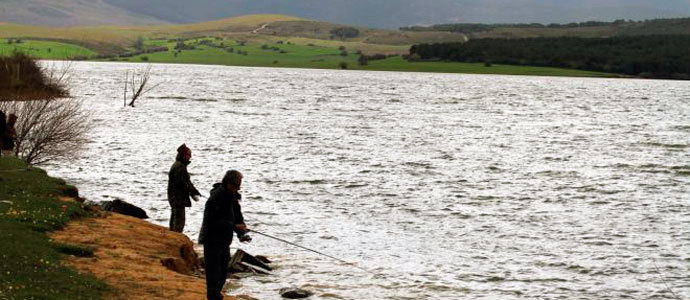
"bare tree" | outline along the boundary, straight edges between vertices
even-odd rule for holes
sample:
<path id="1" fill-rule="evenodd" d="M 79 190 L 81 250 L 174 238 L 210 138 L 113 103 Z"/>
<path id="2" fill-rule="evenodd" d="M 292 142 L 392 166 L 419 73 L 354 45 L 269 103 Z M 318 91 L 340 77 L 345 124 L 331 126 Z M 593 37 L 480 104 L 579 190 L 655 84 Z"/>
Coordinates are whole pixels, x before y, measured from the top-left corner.
<path id="1" fill-rule="evenodd" d="M 87 142 L 87 136 L 93 125 L 90 113 L 83 108 L 81 101 L 74 98 L 65 98 L 61 99 L 28 101 L 12 101 L 0 102 L 0 110 L 17 115 L 18 119 L 15 127 L 17 134 L 14 151 L 15 155 L 25 160 L 32 165 L 41 164 L 61 158 L 74 158 L 83 148 Z"/>
<path id="2" fill-rule="evenodd" d="M 58 67 L 54 65 L 48 66 L 43 65 L 41 68 L 42 72 L 45 76 L 46 84 L 49 86 L 61 87 L 66 95 L 69 95 L 68 82 L 70 81 L 72 72 L 72 65 L 73 61 L 62 61 L 62 65 Z"/>
<path id="3" fill-rule="evenodd" d="M 163 82 L 157 84 L 149 88 L 146 88 L 150 78 L 151 72 L 151 65 L 149 64 L 142 72 L 136 69 L 132 70 L 132 77 L 129 76 L 130 71 L 128 70 L 126 74 L 125 84 L 124 91 L 124 100 L 125 106 L 130 105 L 128 106 L 134 107 L 135 101 L 145 94 L 149 92 L 162 84 Z M 128 89 L 128 85 L 131 90 L 131 97 L 127 105 L 128 98 L 127 97 Z"/>
<path id="4" fill-rule="evenodd" d="M 82 149 L 87 141 L 87 135 L 92 127 L 91 114 L 83 108 L 81 101 L 69 97 L 66 81 L 69 79 L 71 63 L 64 63 L 62 67 L 50 66 L 38 63 L 35 59 L 20 53 L 15 53 L 12 57 L 0 58 L 0 109 L 8 114 L 14 114 L 18 117 L 15 126 L 16 136 L 15 141 L 14 154 L 32 164 L 40 164 L 60 158 L 72 158 Z M 16 85 L 6 85 L 12 78 L 16 81 Z"/>

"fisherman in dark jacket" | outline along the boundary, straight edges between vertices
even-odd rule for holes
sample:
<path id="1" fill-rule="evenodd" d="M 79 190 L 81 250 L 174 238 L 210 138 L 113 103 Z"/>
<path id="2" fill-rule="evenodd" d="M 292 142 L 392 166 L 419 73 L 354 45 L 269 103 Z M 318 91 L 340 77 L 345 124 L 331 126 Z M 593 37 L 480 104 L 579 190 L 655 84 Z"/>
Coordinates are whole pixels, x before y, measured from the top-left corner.
<path id="1" fill-rule="evenodd" d="M 198 242 L 204 246 L 204 251 L 207 293 L 207 300 L 216 300 L 223 299 L 222 288 L 227 278 L 227 272 L 230 255 L 229 247 L 233 238 L 233 232 L 236 232 L 240 242 L 248 242 L 252 239 L 246 234 L 248 230 L 245 224 L 240 205 L 241 196 L 239 192 L 243 176 L 239 171 L 231 170 L 226 173 L 221 183 L 216 183 L 205 206 L 204 214 Z"/>
<path id="2" fill-rule="evenodd" d="M 3 149 L 4 141 L 7 138 L 5 137 L 8 133 L 7 134 L 6 116 L 3 111 L 0 111 L 0 156 L 2 156 L 2 152 L 1 150 Z"/>
<path id="3" fill-rule="evenodd" d="M 190 195 L 197 202 L 200 194 L 191 182 L 187 167 L 190 163 L 191 155 L 191 150 L 183 143 L 177 150 L 178 153 L 176 159 L 169 172 L 169 177 L 167 193 L 168 193 L 168 200 L 171 207 L 171 215 L 169 227 L 171 231 L 182 232 L 185 225 L 185 207 L 191 207 Z"/>
<path id="4" fill-rule="evenodd" d="M 2 149 L 3 155 L 10 156 L 14 156 L 14 148 L 16 143 L 17 135 L 16 129 L 15 127 L 17 119 L 16 115 L 11 113 L 7 118 L 3 138 L 0 149 Z"/>

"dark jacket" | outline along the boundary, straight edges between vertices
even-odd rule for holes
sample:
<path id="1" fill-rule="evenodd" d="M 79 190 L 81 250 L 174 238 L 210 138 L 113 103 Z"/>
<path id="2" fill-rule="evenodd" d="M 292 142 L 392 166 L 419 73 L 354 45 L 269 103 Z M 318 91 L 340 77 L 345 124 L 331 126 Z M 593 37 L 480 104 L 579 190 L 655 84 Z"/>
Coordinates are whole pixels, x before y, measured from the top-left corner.
<path id="1" fill-rule="evenodd" d="M 14 126 L 7 126 L 5 135 L 3 138 L 1 149 L 4 150 L 13 150 L 15 145 L 16 139 L 16 130 Z"/>
<path id="2" fill-rule="evenodd" d="M 9 133 L 7 129 L 6 118 L 6 116 L 4 112 L 0 111 L 0 149 L 5 149 L 4 144 L 7 142 L 5 142 L 9 137 Z"/>
<path id="3" fill-rule="evenodd" d="M 205 205 L 204 215 L 200 232 L 199 239 L 199 244 L 231 244 L 233 236 L 233 232 L 237 232 L 239 237 L 245 233 L 237 230 L 235 224 L 243 224 L 244 220 L 239 202 L 241 195 L 236 193 L 232 193 L 219 183 L 215 183 L 211 192 L 211 195 Z"/>
<path id="4" fill-rule="evenodd" d="M 168 200 L 172 208 L 173 207 L 191 207 L 190 196 L 201 195 L 191 182 L 187 169 L 188 162 L 178 157 L 178 158 L 172 166 L 169 172 L 168 191 Z"/>

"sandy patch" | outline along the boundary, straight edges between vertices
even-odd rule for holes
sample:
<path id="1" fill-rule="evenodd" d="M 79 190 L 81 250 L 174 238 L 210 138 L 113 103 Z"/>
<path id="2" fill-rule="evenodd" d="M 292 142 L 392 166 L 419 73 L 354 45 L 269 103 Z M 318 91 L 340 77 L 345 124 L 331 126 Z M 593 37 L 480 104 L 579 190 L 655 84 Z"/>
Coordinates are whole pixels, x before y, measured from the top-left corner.
<path id="1" fill-rule="evenodd" d="M 70 222 L 63 230 L 55 232 L 51 238 L 61 242 L 96 246 L 95 257 L 70 257 L 65 259 L 66 264 L 81 272 L 91 273 L 108 283 L 115 290 L 105 295 L 105 299 L 154 299 L 167 300 L 171 299 L 190 300 L 198 300 L 205 299 L 205 282 L 203 277 L 178 273 L 163 266 L 161 259 L 183 261 L 180 248 L 184 245 L 192 246 L 192 242 L 185 235 L 170 231 L 166 228 L 138 219 L 118 214 L 107 213 L 101 217 L 87 218 Z M 235 299 L 227 295 L 225 299 Z"/>

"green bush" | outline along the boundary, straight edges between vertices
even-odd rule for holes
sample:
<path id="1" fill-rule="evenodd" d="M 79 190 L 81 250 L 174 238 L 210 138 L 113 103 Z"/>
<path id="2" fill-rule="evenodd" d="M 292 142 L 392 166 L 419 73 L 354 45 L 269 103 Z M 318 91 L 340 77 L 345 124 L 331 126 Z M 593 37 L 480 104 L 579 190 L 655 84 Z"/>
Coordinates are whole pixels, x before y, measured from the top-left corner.
<path id="1" fill-rule="evenodd" d="M 46 96 L 50 98 L 55 97 L 63 97 L 68 95 L 67 91 L 64 87 L 49 80 L 43 73 L 41 68 L 36 60 L 20 52 L 16 52 L 10 56 L 0 56 L 0 95 L 18 95 L 19 98 L 24 94 L 32 95 L 35 94 Z M 37 97 L 38 100 L 43 97 Z"/>

